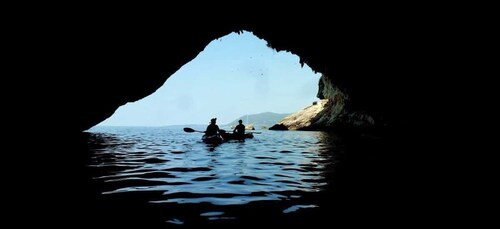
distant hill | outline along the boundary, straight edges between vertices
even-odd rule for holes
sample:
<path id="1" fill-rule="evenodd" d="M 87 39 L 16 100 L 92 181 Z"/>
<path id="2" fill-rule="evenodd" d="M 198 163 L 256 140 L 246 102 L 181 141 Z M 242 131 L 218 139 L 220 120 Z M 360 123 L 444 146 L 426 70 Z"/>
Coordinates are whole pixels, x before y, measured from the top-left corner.
<path id="1" fill-rule="evenodd" d="M 285 114 L 281 114 L 269 112 L 265 112 L 263 113 L 247 115 L 240 117 L 237 119 L 225 125 L 228 126 L 235 126 L 238 124 L 238 120 L 243 120 L 243 124 L 247 126 L 250 125 L 254 125 L 255 129 L 261 129 L 262 127 L 266 127 L 268 128 L 278 123 L 284 118 L 289 115 L 291 115 L 289 113 Z"/>

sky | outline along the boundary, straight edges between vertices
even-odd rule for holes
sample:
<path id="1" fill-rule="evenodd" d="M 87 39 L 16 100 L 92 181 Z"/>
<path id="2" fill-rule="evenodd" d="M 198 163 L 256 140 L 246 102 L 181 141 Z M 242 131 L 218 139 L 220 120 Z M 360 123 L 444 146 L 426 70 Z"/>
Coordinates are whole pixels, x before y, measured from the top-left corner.
<path id="1" fill-rule="evenodd" d="M 239 33 L 233 33 L 213 41 L 194 59 L 182 67 L 175 73 L 169 77 L 162 87 L 152 94 L 138 101 L 126 104 L 117 109 L 113 115 L 99 124 L 99 126 L 159 126 L 189 124 L 208 124 L 211 118 L 217 117 L 217 124 L 225 124 L 245 115 L 265 112 L 284 113 L 294 113 L 310 105 L 317 100 L 316 96 L 320 74 L 312 71 L 308 65 L 300 66 L 299 57 L 289 52 L 278 52 L 268 47 L 266 41 L 258 38 L 249 32 Z"/>

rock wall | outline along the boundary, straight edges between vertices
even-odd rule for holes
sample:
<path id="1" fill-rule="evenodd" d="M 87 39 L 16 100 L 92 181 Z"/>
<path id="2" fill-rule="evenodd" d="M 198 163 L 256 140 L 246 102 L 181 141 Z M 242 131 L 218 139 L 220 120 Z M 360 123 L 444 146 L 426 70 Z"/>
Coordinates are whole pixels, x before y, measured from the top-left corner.
<path id="1" fill-rule="evenodd" d="M 376 127 L 375 119 L 366 112 L 350 110 L 348 105 L 351 102 L 348 95 L 335 84 L 332 79 L 325 75 L 322 75 L 319 81 L 319 88 L 317 96 L 320 100 L 320 101 L 303 109 L 283 119 L 279 124 L 290 130 L 334 130 L 338 128 L 371 128 Z"/>
<path id="2" fill-rule="evenodd" d="M 132 19 L 109 12 L 100 15 L 74 12 L 45 21 L 39 20 L 40 28 L 24 38 L 23 45 L 27 51 L 21 55 L 30 57 L 33 61 L 18 69 L 27 69 L 33 72 L 21 72 L 15 78 L 23 81 L 24 89 L 37 96 L 31 103 L 42 103 L 45 108 L 36 114 L 30 113 L 29 122 L 37 127 L 62 132 L 80 132 L 97 124 L 113 114 L 118 107 L 128 102 L 136 101 L 154 92 L 176 71 L 195 57 L 213 40 L 233 32 L 246 30 L 269 42 L 269 46 L 277 50 L 286 50 L 299 56 L 301 62 L 307 64 L 314 70 L 332 78 L 336 86 L 348 95 L 349 101 L 344 108 L 354 113 L 346 116 L 347 122 L 353 117 L 365 117 L 354 112 L 363 111 L 373 117 L 383 117 L 389 124 L 398 125 L 409 121 L 408 116 L 413 114 L 416 102 L 427 103 L 422 98 L 421 85 L 425 85 L 431 75 L 421 70 L 425 65 L 424 56 L 430 40 L 426 39 L 421 20 L 410 13 L 398 14 L 393 11 L 356 8 L 355 12 L 343 16 L 336 13 L 318 13 L 303 17 L 292 11 L 279 11 L 249 15 L 234 14 L 230 17 L 212 12 L 198 15 L 204 20 L 185 20 L 167 12 L 157 18 L 137 17 Z M 329 88 L 325 94 L 333 94 L 332 107 L 329 113 L 336 117 L 342 114 L 341 94 L 335 95 L 335 89 Z M 327 124 L 336 122 L 325 115 L 320 121 Z"/>
<path id="3" fill-rule="evenodd" d="M 300 111 L 286 117 L 277 125 L 285 126 L 289 130 L 298 130 L 307 129 L 319 122 L 322 117 L 322 112 L 323 114 L 326 106 L 331 103 L 329 99 L 324 99 L 315 104 L 309 106 Z"/>

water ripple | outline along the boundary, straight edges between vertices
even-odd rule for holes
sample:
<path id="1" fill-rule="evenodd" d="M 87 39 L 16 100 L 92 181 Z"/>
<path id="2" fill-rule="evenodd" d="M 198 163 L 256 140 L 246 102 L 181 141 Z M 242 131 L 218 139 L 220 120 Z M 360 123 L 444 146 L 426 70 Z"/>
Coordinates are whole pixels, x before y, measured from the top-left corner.
<path id="1" fill-rule="evenodd" d="M 329 148 L 330 136 L 321 132 L 282 132 L 264 131 L 253 139 L 242 142 L 225 143 L 218 146 L 207 146 L 200 141 L 202 135 L 195 133 L 185 133 L 178 129 L 158 128 L 124 128 L 97 130 L 89 141 L 92 151 L 92 160 L 88 165 L 95 175 L 92 181 L 100 183 L 101 193 L 108 198 L 119 195 L 127 195 L 131 197 L 140 193 L 147 194 L 144 201 L 159 206 L 169 206 L 165 209 L 177 209 L 184 214 L 201 217 L 207 220 L 233 220 L 243 216 L 236 210 L 232 210 L 231 206 L 246 206 L 252 204 L 274 203 L 282 207 L 275 209 L 276 214 L 287 214 L 303 208 L 317 208 L 318 204 L 310 197 L 321 191 L 323 186 L 327 185 L 327 180 L 323 175 L 329 173 L 335 163 L 335 153 Z M 174 224 L 190 223 L 181 215 L 177 215 L 174 210 L 164 216 L 163 222 Z M 186 210 L 183 206 L 199 206 Z"/>

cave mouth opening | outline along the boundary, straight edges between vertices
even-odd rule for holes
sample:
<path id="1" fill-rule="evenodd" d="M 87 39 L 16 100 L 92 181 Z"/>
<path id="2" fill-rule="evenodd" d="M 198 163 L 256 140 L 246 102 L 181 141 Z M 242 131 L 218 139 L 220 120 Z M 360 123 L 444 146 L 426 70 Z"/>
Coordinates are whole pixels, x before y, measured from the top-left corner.
<path id="1" fill-rule="evenodd" d="M 268 46 L 266 41 L 259 38 L 247 31 L 232 33 L 210 42 L 198 56 L 171 75 L 161 87 L 150 95 L 140 100 L 128 103 L 118 108 L 112 116 L 96 126 L 162 126 L 192 124 L 207 124 L 211 118 L 217 117 L 218 124 L 228 124 L 238 119 L 249 115 L 269 112 L 280 114 L 288 114 L 296 112 L 316 102 L 318 89 L 319 73 L 314 73 L 309 66 L 301 64 L 298 56 L 282 51 L 278 52 Z"/>

